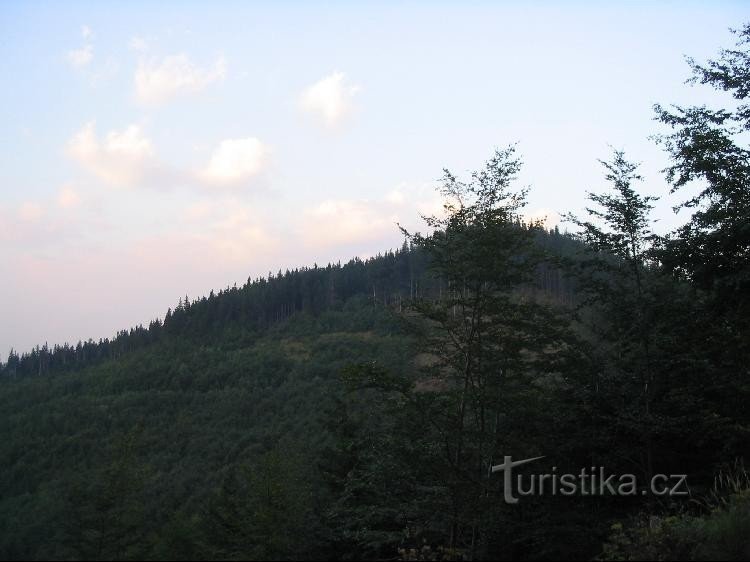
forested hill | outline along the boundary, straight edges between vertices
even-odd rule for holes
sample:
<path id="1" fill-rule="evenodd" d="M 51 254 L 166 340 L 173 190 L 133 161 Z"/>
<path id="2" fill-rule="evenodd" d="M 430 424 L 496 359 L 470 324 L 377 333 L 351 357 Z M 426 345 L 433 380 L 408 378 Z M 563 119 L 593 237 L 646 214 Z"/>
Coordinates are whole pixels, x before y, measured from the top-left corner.
<path id="1" fill-rule="evenodd" d="M 614 195 L 591 196 L 604 210 L 609 230 L 575 218 L 583 231 L 579 239 L 518 222 L 524 192 L 509 192 L 518 164 L 513 147 L 496 154 L 467 185 L 448 178 L 448 189 L 468 204 L 451 208 L 430 235 L 409 234 L 403 249 L 370 259 L 280 273 L 195 300 L 184 298 L 163 319 L 97 343 L 35 350 L 4 365 L 0 393 L 0 559 L 124 560 L 129 559 L 351 560 L 584 559 L 673 559 L 685 552 L 699 559 L 747 559 L 750 478 L 741 461 L 748 448 L 746 317 L 722 312 L 715 301 L 744 303 L 743 290 L 706 288 L 662 265 L 672 254 L 649 232 L 648 201 L 631 189 L 633 166 L 617 151 L 610 165 Z M 590 482 L 571 495 L 541 493 L 507 503 L 505 483 L 488 470 L 509 454 L 574 476 L 587 466 L 637 478 L 633 494 L 591 493 Z M 688 497 L 665 497 L 647 486 L 663 475 L 677 475 L 689 484 Z"/>
<path id="2" fill-rule="evenodd" d="M 0 362 L 0 380 L 62 372 L 87 366 L 105 359 L 114 359 L 154 343 L 166 336 L 190 337 L 203 341 L 225 337 L 228 329 L 248 334 L 260 334 L 274 323 L 299 313 L 317 315 L 326 310 L 335 309 L 355 297 L 366 297 L 373 306 L 402 308 L 406 303 L 419 298 L 439 298 L 446 289 L 445 281 L 430 274 L 425 253 L 415 246 L 405 243 L 400 249 L 386 252 L 365 260 L 355 258 L 343 265 L 339 263 L 291 270 L 248 281 L 241 287 L 229 287 L 198 299 L 180 298 L 175 308 L 167 311 L 163 319 L 154 320 L 146 327 L 142 325 L 118 332 L 115 337 L 50 346 L 46 343 L 21 354 L 11 348 L 5 363 Z M 574 283 L 563 275 L 555 260 L 561 256 L 571 254 L 581 245 L 573 237 L 556 229 L 535 231 L 537 243 L 550 259 L 540 264 L 533 282 L 529 287 L 543 292 L 560 301 L 572 303 Z"/>
<path id="3" fill-rule="evenodd" d="M 424 250 L 406 243 L 402 249 L 370 259 L 280 273 L 195 300 L 185 299 L 160 322 L 122 332 L 115 339 L 31 351 L 4 364 L 0 395 L 0 460 L 0 559 L 161 559 L 230 558 L 272 559 L 341 558 L 390 552 L 400 540 L 399 517 L 372 513 L 352 517 L 341 483 L 347 461 L 338 450 L 340 438 L 356 426 L 385 431 L 390 423 L 379 399 L 368 393 L 349 397 L 341 375 L 354 363 L 376 364 L 398 376 L 410 376 L 416 357 L 413 337 L 405 331 L 398 313 L 414 302 L 448 298 L 446 280 L 430 272 Z M 515 225 L 535 238 L 537 248 L 549 252 L 523 290 L 569 303 L 572 292 L 553 256 L 573 252 L 581 244 L 557 231 L 529 230 Z M 375 525 L 377 538 L 355 539 L 358 525 Z M 388 496 L 380 509 L 400 509 Z M 377 477 L 396 478 L 389 468 Z"/>
<path id="4" fill-rule="evenodd" d="M 750 129 L 750 23 L 738 31 L 737 50 L 725 50 L 705 67 L 691 61 L 695 82 L 711 85 L 744 101 L 737 111 L 657 106 L 657 118 L 671 131 L 659 138 L 671 158 L 667 178 L 692 216 L 665 237 L 653 233 L 652 196 L 639 193 L 639 167 L 618 150 L 602 163 L 607 189 L 587 195 L 586 216 L 566 215 L 577 228 L 576 238 L 520 222 L 528 190 L 515 186 L 522 163 L 514 145 L 496 150 L 484 166 L 462 181 L 446 170 L 440 188 L 445 214 L 424 218 L 430 234 L 407 233 L 403 248 L 371 259 L 275 274 L 195 300 L 186 297 L 160 321 L 119 333 L 114 339 L 9 354 L 0 376 L 0 559 L 123 560 L 165 559 L 290 560 L 746 560 L 750 559 L 750 472 L 744 467 L 750 444 L 750 153 L 745 132 Z"/>

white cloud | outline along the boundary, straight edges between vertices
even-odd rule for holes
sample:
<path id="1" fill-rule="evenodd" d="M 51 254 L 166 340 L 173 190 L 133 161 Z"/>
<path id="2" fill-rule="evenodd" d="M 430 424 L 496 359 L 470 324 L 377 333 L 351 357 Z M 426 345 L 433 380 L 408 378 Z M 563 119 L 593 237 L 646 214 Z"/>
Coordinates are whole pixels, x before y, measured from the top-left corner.
<path id="1" fill-rule="evenodd" d="M 79 194 L 70 186 L 64 186 L 60 191 L 57 198 L 57 203 L 60 208 L 67 209 L 74 208 L 79 204 L 81 199 Z"/>
<path id="2" fill-rule="evenodd" d="M 405 196 L 403 192 L 398 188 L 396 188 L 388 193 L 386 196 L 386 201 L 390 203 L 395 205 L 399 205 L 403 204 L 405 200 Z"/>
<path id="3" fill-rule="evenodd" d="M 199 92 L 212 83 L 223 80 L 226 74 L 226 62 L 223 57 L 219 57 L 211 68 L 199 68 L 184 54 L 163 57 L 160 61 L 154 58 L 140 60 L 134 78 L 136 96 L 139 102 L 149 105 L 155 105 L 163 103 L 177 96 Z"/>
<path id="4" fill-rule="evenodd" d="M 361 200 L 328 200 L 311 209 L 306 211 L 302 224 L 302 237 L 306 245 L 315 247 L 356 244 L 376 240 L 396 230 L 397 215 L 393 214 L 389 216 L 386 209 L 374 202 Z"/>
<path id="5" fill-rule="evenodd" d="M 412 184 L 403 182 L 385 196 L 385 200 L 402 211 L 405 220 L 411 223 L 418 229 L 423 227 L 420 216 L 430 216 L 443 217 L 445 213 L 444 205 L 445 200 L 435 189 L 434 185 L 430 183 Z"/>
<path id="6" fill-rule="evenodd" d="M 154 167 L 154 151 L 151 141 L 144 136 L 140 126 L 133 124 L 121 131 L 110 131 L 102 141 L 98 139 L 95 130 L 95 123 L 89 122 L 68 142 L 67 149 L 68 154 L 86 169 L 108 183 L 119 185 L 131 185 L 139 182 L 150 168 Z"/>
<path id="7" fill-rule="evenodd" d="M 301 95 L 300 104 L 304 110 L 322 120 L 326 126 L 336 126 L 353 111 L 353 98 L 360 89 L 357 85 L 348 84 L 344 73 L 335 72 L 320 80 L 306 89 Z"/>
<path id="8" fill-rule="evenodd" d="M 207 183 L 213 185 L 235 185 L 243 183 L 260 173 L 266 164 L 268 155 L 268 149 L 259 139 L 252 137 L 247 138 L 223 140 L 213 152 L 207 166 L 199 176 Z"/>
<path id="9" fill-rule="evenodd" d="M 376 251 L 398 244 L 401 236 L 397 225 L 401 225 L 411 232 L 429 230 L 419 216 L 444 216 L 443 199 L 429 183 L 417 184 L 401 183 L 394 189 L 385 194 L 382 198 L 370 200 L 358 200 L 346 199 L 328 200 L 304 211 L 300 226 L 299 235 L 304 244 L 319 250 L 334 247 L 348 247 L 353 251 L 358 251 L 365 245 Z"/>
<path id="10" fill-rule="evenodd" d="M 100 138 L 97 134 L 94 122 L 88 122 L 67 142 L 66 153 L 85 169 L 107 183 L 119 186 L 139 186 L 169 188 L 178 186 L 199 188 L 203 186 L 218 187 L 234 187 L 243 185 L 260 175 L 266 167 L 270 152 L 267 146 L 255 137 L 223 140 L 216 146 L 203 169 L 182 169 L 172 166 L 158 158 L 152 142 L 145 134 L 140 125 L 132 124 L 121 130 L 112 130 Z M 58 202 L 61 206 L 74 205 L 73 193 L 60 194 Z"/>
<path id="11" fill-rule="evenodd" d="M 93 33 L 91 29 L 88 25 L 83 25 L 81 28 L 81 34 L 84 40 L 88 40 L 93 34 Z"/>
<path id="12" fill-rule="evenodd" d="M 280 242 L 272 232 L 267 219 L 265 219 L 252 208 L 240 200 L 231 198 L 227 199 L 199 201 L 186 208 L 183 213 L 184 228 L 193 242 L 193 248 L 203 248 L 210 260 L 215 261 L 219 259 L 224 262 L 248 263 L 260 256 L 270 256 L 280 250 Z"/>
<path id="13" fill-rule="evenodd" d="M 246 207 L 236 204 L 234 208 L 212 226 L 210 232 L 204 235 L 204 241 L 216 250 L 208 255 L 219 255 L 225 260 L 247 263 L 260 255 L 272 253 L 278 246 L 278 242 L 268 231 L 264 224 Z"/>
<path id="14" fill-rule="evenodd" d="M 93 58 L 93 48 L 90 44 L 78 49 L 68 51 L 67 58 L 69 64 L 76 68 L 80 68 L 88 65 Z"/>

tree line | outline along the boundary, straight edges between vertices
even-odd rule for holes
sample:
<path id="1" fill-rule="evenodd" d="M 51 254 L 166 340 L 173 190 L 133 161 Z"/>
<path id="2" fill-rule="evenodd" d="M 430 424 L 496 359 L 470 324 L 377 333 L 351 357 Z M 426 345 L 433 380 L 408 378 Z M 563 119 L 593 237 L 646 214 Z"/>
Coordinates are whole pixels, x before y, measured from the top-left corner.
<path id="1" fill-rule="evenodd" d="M 69 344 L 41 345 L 20 354 L 12 348 L 5 362 L 0 362 L 0 379 L 56 373 L 82 368 L 107 359 L 113 359 L 151 344 L 167 336 L 210 338 L 228 326 L 238 326 L 247 331 L 260 333 L 273 324 L 299 313 L 316 315 L 327 309 L 339 307 L 351 298 L 363 296 L 369 298 L 374 306 L 383 306 L 402 310 L 412 301 L 419 298 L 440 298 L 445 282 L 429 273 L 426 254 L 406 241 L 402 247 L 367 259 L 354 258 L 347 263 L 298 268 L 247 281 L 245 285 L 229 287 L 198 299 L 181 297 L 174 309 L 170 308 L 162 319 L 152 320 L 147 327 L 140 325 L 117 333 L 115 337 Z M 573 283 L 564 277 L 560 268 L 551 262 L 539 265 L 538 275 L 531 287 L 547 292 L 560 299 L 573 299 Z M 570 251 L 576 244 L 572 237 L 556 229 L 538 232 L 539 243 L 557 252 Z"/>

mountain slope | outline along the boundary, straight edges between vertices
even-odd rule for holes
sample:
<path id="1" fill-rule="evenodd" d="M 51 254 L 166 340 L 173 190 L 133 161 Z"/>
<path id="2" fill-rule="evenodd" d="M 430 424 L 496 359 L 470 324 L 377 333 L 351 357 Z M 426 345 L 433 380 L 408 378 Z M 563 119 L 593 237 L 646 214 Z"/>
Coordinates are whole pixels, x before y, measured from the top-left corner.
<path id="1" fill-rule="evenodd" d="M 119 557 L 114 545 L 127 536 L 129 556 L 153 556 L 150 532 L 163 538 L 176 513 L 200 513 L 227 474 L 244 463 L 253 462 L 282 442 L 305 458 L 315 455 L 329 442 L 323 423 L 338 388 L 337 372 L 354 357 L 384 362 L 397 371 L 410 363 L 408 344 L 387 312 L 354 300 L 340 310 L 281 322 L 262 336 L 243 341 L 228 332 L 225 340 L 217 336 L 217 344 L 200 346 L 172 335 L 121 357 L 58 376 L 20 380 L 0 390 L 0 407 L 3 411 L 0 447 L 3 468 L 0 480 L 0 558 Z M 131 500 L 139 505 L 138 514 L 121 515 Z M 97 500 L 110 494 L 118 496 L 113 505 L 98 505 Z M 107 535 L 107 546 L 98 546 L 97 532 Z M 87 514 L 76 512 L 86 505 L 93 510 Z M 102 528 L 102 520 L 112 519 Z"/>
<path id="2" fill-rule="evenodd" d="M 347 392 L 339 374 L 348 364 L 375 362 L 400 377 L 410 371 L 417 352 L 397 313 L 413 299 L 439 298 L 445 286 L 431 275 L 419 249 L 406 247 L 368 260 L 296 270 L 253 281 L 191 302 L 187 297 L 161 321 L 119 333 L 117 337 L 73 346 L 40 347 L 20 357 L 12 353 L 0 376 L 0 460 L 0 558 L 106 559 L 176 557 L 230 557 L 244 531 L 228 530 L 246 520 L 249 527 L 260 525 L 256 510 L 269 510 L 267 529 L 236 556 L 275 557 L 329 555 L 325 511 L 334 504 L 320 467 L 337 441 L 336 413 Z M 562 300 L 571 298 L 571 285 L 550 265 L 539 268 L 536 289 Z M 250 477 L 265 470 L 283 497 L 270 507 L 252 508 L 270 484 Z M 554 232 L 539 234 L 538 244 L 560 252 L 577 244 L 568 237 Z M 283 536 L 295 536 L 294 544 L 284 543 Z M 291 512 L 305 515 L 297 523 Z"/>

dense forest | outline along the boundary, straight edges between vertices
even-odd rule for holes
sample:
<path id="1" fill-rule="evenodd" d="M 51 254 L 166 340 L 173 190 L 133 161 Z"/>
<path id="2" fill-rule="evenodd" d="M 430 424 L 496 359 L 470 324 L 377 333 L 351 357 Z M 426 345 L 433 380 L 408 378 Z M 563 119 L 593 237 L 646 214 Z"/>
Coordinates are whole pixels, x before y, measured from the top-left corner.
<path id="1" fill-rule="evenodd" d="M 186 296 L 161 319 L 119 333 L 113 338 L 11 352 L 0 367 L 0 559 L 391 559 L 414 560 L 523 559 L 750 559 L 750 476 L 743 465 L 750 441 L 750 153 L 743 143 L 750 128 L 750 24 L 737 32 L 738 44 L 703 64 L 690 60 L 694 83 L 730 93 L 727 108 L 655 106 L 655 114 L 664 131 L 657 139 L 671 159 L 665 176 L 690 216 L 685 224 L 664 236 L 653 232 L 652 197 L 641 194 L 639 167 L 618 149 L 602 162 L 602 187 L 590 194 L 586 216 L 566 216 L 572 234 L 524 218 L 527 190 L 516 185 L 522 162 L 515 144 L 495 151 L 485 165 L 464 180 L 446 170 L 440 185 L 445 214 L 425 217 L 424 233 L 404 231 L 404 246 L 373 258 L 279 272 L 193 300 Z M 584 467 L 606 467 L 607 474 L 632 474 L 639 480 L 634 495 L 597 493 L 593 485 L 574 494 L 532 494 L 509 503 L 506 479 L 491 470 L 511 455 L 515 460 L 545 457 L 515 471 L 525 477 L 543 470 L 577 474 Z M 661 475 L 684 475 L 686 495 L 661 495 L 648 485 Z"/>

